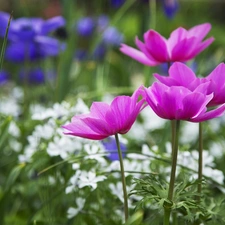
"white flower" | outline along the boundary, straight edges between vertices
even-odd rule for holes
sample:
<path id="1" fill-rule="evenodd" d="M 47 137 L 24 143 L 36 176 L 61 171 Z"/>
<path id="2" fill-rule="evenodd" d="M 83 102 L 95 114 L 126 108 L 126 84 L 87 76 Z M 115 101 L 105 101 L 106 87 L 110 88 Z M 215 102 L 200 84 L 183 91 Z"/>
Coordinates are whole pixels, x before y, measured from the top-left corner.
<path id="1" fill-rule="evenodd" d="M 80 150 L 82 148 L 82 144 L 78 141 L 76 139 L 74 140 L 67 136 L 64 136 L 60 137 L 54 137 L 54 139 L 52 143 L 51 141 L 48 145 L 47 149 L 47 153 L 51 156 L 59 156 L 63 159 L 67 158 L 70 154 L 75 153 L 76 150 Z"/>
<path id="2" fill-rule="evenodd" d="M 2 98 L 0 102 L 0 113 L 7 115 L 7 116 L 10 115 L 14 117 L 18 117 L 19 116 L 21 112 L 21 108 L 14 98 Z"/>
<path id="3" fill-rule="evenodd" d="M 107 162 L 105 158 L 103 157 L 108 154 L 105 152 L 104 151 L 101 145 L 99 144 L 96 143 L 98 142 L 94 142 L 90 144 L 85 144 L 84 147 L 84 149 L 88 155 L 84 157 L 86 158 L 83 159 L 93 159 L 99 162 L 103 168 L 107 164 Z"/>
<path id="4" fill-rule="evenodd" d="M 147 107 L 141 112 L 141 116 L 142 116 L 144 121 L 143 124 L 144 129 L 152 131 L 153 130 L 159 129 L 163 127 L 164 127 L 164 126 L 166 122 L 167 121 L 163 119 L 156 115 L 154 111 L 149 107 Z"/>
<path id="5" fill-rule="evenodd" d="M 183 143 L 191 143 L 195 141 L 198 137 L 199 128 L 197 127 L 199 127 L 198 123 L 185 122 L 184 125 L 183 127 L 182 125 L 181 133 L 180 142 Z"/>
<path id="6" fill-rule="evenodd" d="M 76 105 L 72 108 L 71 107 L 71 112 L 76 112 L 74 113 L 79 114 L 88 113 L 89 111 L 89 109 L 82 99 L 78 98 L 80 99 L 77 99 L 77 101 Z"/>
<path id="7" fill-rule="evenodd" d="M 14 137 L 19 137 L 20 135 L 20 131 L 18 127 L 14 121 L 11 121 L 9 126 L 8 133 L 12 135 Z"/>
<path id="8" fill-rule="evenodd" d="M 48 140 L 52 137 L 55 131 L 55 129 L 52 125 L 48 124 L 44 124 L 46 125 L 37 125 L 34 132 L 34 136 Z"/>
<path id="9" fill-rule="evenodd" d="M 74 176 L 71 177 L 69 182 L 70 182 L 71 185 L 66 188 L 65 192 L 66 194 L 70 193 L 74 190 L 75 186 L 77 186 L 79 176 L 81 175 L 82 171 L 81 170 L 77 170 Z"/>
<path id="10" fill-rule="evenodd" d="M 106 176 L 100 175 L 101 176 L 96 176 L 96 173 L 95 173 L 91 171 L 82 171 L 81 175 L 79 176 L 78 185 L 79 188 L 82 188 L 86 186 L 91 186 L 92 190 L 96 189 L 97 187 L 97 182 L 98 182 L 102 181 L 106 179 Z"/>
<path id="11" fill-rule="evenodd" d="M 149 159 L 147 156 L 140 154 L 134 153 L 131 153 L 127 154 L 127 156 L 128 159 L 140 160 L 144 160 Z"/>
<path id="12" fill-rule="evenodd" d="M 223 184 L 224 178 L 223 172 L 217 169 L 214 169 L 210 167 L 205 167 L 203 170 L 203 174 L 208 177 L 211 177 L 212 179 L 220 184 Z"/>
<path id="13" fill-rule="evenodd" d="M 12 149 L 16 152 L 20 152 L 22 148 L 22 144 L 21 143 L 17 141 L 12 139 L 13 140 L 10 140 L 9 144 L 11 148 Z"/>
<path id="14" fill-rule="evenodd" d="M 84 198 L 78 197 L 76 200 L 77 208 L 71 207 L 68 209 L 67 214 L 67 218 L 70 218 L 68 219 L 75 217 L 83 208 L 85 204 L 85 200 L 86 201 Z"/>
<path id="15" fill-rule="evenodd" d="M 215 158 L 219 158 L 222 157 L 225 152 L 224 153 L 225 146 L 225 142 L 223 141 L 221 142 L 212 142 L 209 149 L 211 155 L 215 157 Z"/>
<path id="16" fill-rule="evenodd" d="M 56 119 L 64 116 L 69 114 L 70 108 L 70 104 L 66 102 L 62 102 L 61 104 L 57 103 L 54 104 L 52 108 L 44 109 L 38 112 L 35 112 L 32 117 L 33 120 L 43 120 L 49 118 L 54 118 Z"/>
<path id="17" fill-rule="evenodd" d="M 115 195 L 123 204 L 124 200 L 123 191 L 123 187 L 121 182 L 119 182 L 115 184 L 111 183 L 110 182 L 109 187 L 113 195 Z M 131 185 L 133 186 L 129 186 L 127 185 L 126 187 L 128 195 L 129 193 L 133 188 L 135 186 Z M 132 207 L 132 203 L 130 199 L 128 199 L 128 204 L 129 208 Z"/>

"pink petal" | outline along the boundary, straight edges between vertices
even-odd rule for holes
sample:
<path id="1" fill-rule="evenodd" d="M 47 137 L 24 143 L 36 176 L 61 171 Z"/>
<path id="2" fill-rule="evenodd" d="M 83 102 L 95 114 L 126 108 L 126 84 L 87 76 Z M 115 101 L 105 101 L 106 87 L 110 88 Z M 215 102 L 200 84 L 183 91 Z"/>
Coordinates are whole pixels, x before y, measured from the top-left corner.
<path id="1" fill-rule="evenodd" d="M 191 48 L 192 49 L 191 45 L 195 42 L 196 38 L 194 37 L 188 39 L 184 39 L 176 44 L 172 50 L 171 48 L 171 61 L 176 62 L 174 61 L 178 61 L 183 62 L 188 60 L 192 58 L 189 57 L 190 53 Z"/>
<path id="2" fill-rule="evenodd" d="M 160 62 L 158 62 L 150 53 L 146 47 L 147 46 L 136 37 L 135 42 L 137 46 L 141 51 L 142 52 L 146 55 L 148 59 L 154 63 L 154 62 L 157 63 L 157 65 L 162 63 Z"/>
<path id="3" fill-rule="evenodd" d="M 188 31 L 188 37 L 190 37 L 194 36 L 198 38 L 200 42 L 206 35 L 207 35 L 211 28 L 211 24 L 207 23 L 203 23 L 205 24 L 202 24 L 195 26 L 189 30 Z"/>
<path id="4" fill-rule="evenodd" d="M 103 119 L 105 118 L 105 115 L 110 108 L 111 107 L 107 104 L 102 102 L 93 102 L 90 109 L 91 113 L 90 114 L 91 117 Z"/>
<path id="5" fill-rule="evenodd" d="M 106 115 L 106 120 L 108 124 L 110 124 L 111 127 L 119 133 L 119 132 L 128 131 L 127 128 L 131 126 L 126 122 L 128 121 L 133 109 L 130 107 L 132 103 L 131 101 L 131 97 L 127 96 L 119 96 L 115 98 L 111 104 L 109 113 L 108 111 Z"/>
<path id="6" fill-rule="evenodd" d="M 204 108 L 206 111 L 206 106 L 208 102 L 208 101 L 206 102 L 205 96 L 202 94 L 197 92 L 193 92 L 186 96 L 183 100 L 183 107 L 182 111 L 178 117 L 178 119 L 188 120 L 189 119 L 198 116 L 203 110 Z"/>
<path id="7" fill-rule="evenodd" d="M 184 64 L 179 62 L 176 62 L 170 67 L 169 72 L 169 76 L 175 80 L 176 80 L 179 85 L 179 86 L 183 86 L 187 88 L 188 88 L 190 83 L 196 79 L 196 75 L 195 74 L 189 67 Z"/>
<path id="8" fill-rule="evenodd" d="M 87 117 L 88 118 L 83 118 L 82 121 L 83 122 L 92 130 L 94 131 L 94 132 L 107 137 L 113 134 L 112 130 L 110 126 L 106 121 L 99 119 Z"/>
<path id="9" fill-rule="evenodd" d="M 77 121 L 73 123 L 73 122 L 69 124 L 62 126 L 66 131 L 65 130 L 64 134 L 76 136 L 89 139 L 96 140 L 100 140 L 105 138 L 108 136 L 100 134 L 95 132 L 81 120 L 77 120 Z"/>
<path id="10" fill-rule="evenodd" d="M 163 118 L 172 120 L 177 118 L 176 117 L 177 112 L 180 108 L 179 99 L 174 95 L 176 95 L 175 92 L 170 89 L 171 90 L 167 91 L 163 94 L 161 103 L 159 103 L 160 107 L 159 109 L 164 113 L 164 117 L 162 114 L 161 117 Z M 175 90 L 177 90 L 176 88 Z"/>
<path id="11" fill-rule="evenodd" d="M 172 78 L 171 77 L 163 76 L 160 75 L 155 73 L 155 74 L 152 75 L 159 81 L 164 84 L 168 86 L 179 86 L 179 82 L 178 82 Z"/>
<path id="12" fill-rule="evenodd" d="M 185 39 L 186 39 L 187 34 L 188 34 L 187 30 L 181 27 L 178 28 L 172 32 L 167 42 L 168 52 L 169 50 L 170 56 L 171 58 L 171 54 L 174 47 L 181 41 Z"/>
<path id="13" fill-rule="evenodd" d="M 210 82 L 204 79 L 203 79 L 199 82 L 201 82 L 194 90 L 194 92 L 199 92 L 205 95 L 209 94 L 208 91 L 208 87 L 209 89 Z M 212 93 L 211 91 L 210 95 Z"/>
<path id="14" fill-rule="evenodd" d="M 225 82 L 225 65 L 224 63 L 220 63 L 207 77 L 208 80 L 212 79 L 214 82 L 218 84 L 218 88 L 222 86 L 224 86 Z"/>
<path id="15" fill-rule="evenodd" d="M 148 66 L 154 66 L 158 65 L 158 62 L 156 61 L 152 61 L 148 58 L 147 57 L 144 53 L 136 49 L 131 47 L 124 44 L 122 44 L 120 50 L 123 53 L 127 55 L 141 63 Z"/>
<path id="16" fill-rule="evenodd" d="M 149 30 L 151 31 L 146 32 L 145 37 L 145 44 L 148 51 L 154 58 L 156 60 L 160 62 L 165 62 L 169 61 L 169 57 L 167 49 L 166 40 L 165 38 L 160 35 L 160 34 L 153 30 Z"/>
<path id="17" fill-rule="evenodd" d="M 198 46 L 189 53 L 186 60 L 189 60 L 193 58 L 201 52 L 211 44 L 214 40 L 214 38 L 212 37 L 199 44 L 199 46 Z"/>
<path id="18" fill-rule="evenodd" d="M 191 119 L 188 121 L 195 122 L 201 122 L 215 118 L 219 117 L 223 115 L 224 115 L 225 108 L 225 104 L 222 105 L 218 108 L 205 113 L 193 119 Z"/>
<path id="19" fill-rule="evenodd" d="M 148 104 L 156 114 L 160 116 L 158 112 L 158 107 L 157 109 L 158 104 L 158 100 L 156 96 L 155 95 L 154 91 L 155 87 L 155 82 L 151 87 L 147 88 L 144 88 L 145 94 L 145 100 L 146 100 Z"/>

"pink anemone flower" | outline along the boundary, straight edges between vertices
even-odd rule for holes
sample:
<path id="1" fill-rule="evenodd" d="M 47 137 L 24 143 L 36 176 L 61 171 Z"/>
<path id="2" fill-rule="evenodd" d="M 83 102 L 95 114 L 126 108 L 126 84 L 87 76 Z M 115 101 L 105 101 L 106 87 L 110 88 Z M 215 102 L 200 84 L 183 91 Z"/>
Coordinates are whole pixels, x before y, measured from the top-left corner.
<path id="1" fill-rule="evenodd" d="M 209 82 L 200 85 L 193 91 L 190 90 L 182 86 L 173 86 L 169 87 L 161 83 L 156 82 L 148 88 L 145 88 L 145 97 L 148 104 L 159 117 L 170 120 L 185 120 L 193 122 L 200 122 L 208 120 L 223 115 L 225 108 L 225 104 L 224 104 L 217 108 L 209 111 L 207 111 L 207 105 L 213 97 L 213 93 L 207 96 L 207 91 L 209 84 Z"/>
<path id="2" fill-rule="evenodd" d="M 157 32 L 153 30 L 147 31 L 144 35 L 144 44 L 137 37 L 135 41 L 137 46 L 140 49 L 138 50 L 125 44 L 121 45 L 120 51 L 143 64 L 150 66 L 155 66 L 167 62 L 173 62 L 177 61 L 184 62 L 194 58 L 214 41 L 213 37 L 208 38 L 204 42 L 203 40 L 210 30 L 212 26 L 208 23 L 204 23 L 196 26 L 188 30 L 180 27 L 173 31 L 168 39 L 166 39 Z"/>
<path id="3" fill-rule="evenodd" d="M 123 134 L 128 132 L 135 121 L 138 115 L 142 109 L 146 106 L 144 98 L 139 99 L 144 92 L 140 87 L 134 92 L 132 96 L 118 96 L 114 99 L 110 105 L 106 103 L 100 102 L 96 102 L 92 103 L 89 114 L 83 115 L 77 115 L 72 118 L 72 122 L 63 126 L 65 130 L 65 134 L 76 136 L 89 139 L 96 140 L 101 140 L 105 138 L 118 133 Z"/>
<path id="4" fill-rule="evenodd" d="M 207 90 L 207 94 L 209 94 L 213 93 L 213 97 L 207 106 L 214 106 L 219 105 L 225 103 L 225 65 L 224 63 L 220 63 L 208 76 L 204 78 L 200 78 L 196 76 L 194 72 L 187 66 L 182 63 L 176 62 L 170 67 L 169 71 L 169 75 L 168 77 L 159 75 L 160 74 L 154 74 L 154 77 L 159 81 L 164 84 L 168 86 L 182 86 L 187 88 L 192 91 L 197 88 L 200 84 L 204 83 L 209 82 L 209 85 Z"/>

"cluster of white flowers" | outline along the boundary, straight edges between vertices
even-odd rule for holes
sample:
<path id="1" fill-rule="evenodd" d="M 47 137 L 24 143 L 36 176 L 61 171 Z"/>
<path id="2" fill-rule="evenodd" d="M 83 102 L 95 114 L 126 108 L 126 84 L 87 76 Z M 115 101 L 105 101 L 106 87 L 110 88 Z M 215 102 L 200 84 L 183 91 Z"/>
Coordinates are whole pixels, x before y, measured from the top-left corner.
<path id="1" fill-rule="evenodd" d="M 14 87 L 10 93 L 6 96 L 2 96 L 2 97 L 0 101 L 0 113 L 8 116 L 12 116 L 16 118 L 17 117 L 21 114 L 21 107 L 19 103 L 20 102 L 22 101 L 23 97 L 23 93 L 22 89 L 18 88 L 19 87 Z"/>
<path id="2" fill-rule="evenodd" d="M 179 151 L 177 162 L 178 166 L 177 174 L 178 173 L 184 168 L 188 169 L 193 172 L 191 178 L 197 179 L 198 177 L 197 172 L 198 174 L 198 162 L 199 154 L 197 150 L 193 150 L 189 151 Z M 215 159 L 213 155 L 208 151 L 207 150 L 203 150 L 203 163 L 202 167 L 203 171 L 203 175 L 211 179 L 220 184 L 223 184 L 224 179 L 224 175 L 222 171 L 219 170 L 214 168 L 215 166 L 214 159 Z M 171 155 L 171 147 L 170 143 L 167 143 L 167 152 L 166 156 L 168 159 Z M 168 170 L 170 170 L 170 166 L 169 165 Z"/>
<path id="3" fill-rule="evenodd" d="M 69 103 L 65 102 L 59 103 L 54 104 L 52 108 L 46 108 L 38 106 L 36 107 L 32 105 L 31 110 L 33 113 L 32 119 L 40 121 L 42 123 L 37 125 L 31 135 L 27 136 L 28 144 L 25 148 L 23 153 L 19 157 L 20 162 L 31 162 L 34 154 L 41 149 L 42 145 L 45 144 L 47 153 L 50 157 L 55 156 L 59 156 L 63 159 L 67 158 L 70 155 L 82 149 L 84 144 L 90 141 L 79 138 L 70 137 L 63 134 L 63 130 L 60 126 L 67 122 L 68 118 L 71 118 L 73 114 L 87 113 L 88 108 L 81 99 L 78 99 L 77 104 L 72 108 Z M 41 111 L 36 112 L 38 108 Z"/>
<path id="4" fill-rule="evenodd" d="M 39 124 L 35 126 L 32 132 L 27 138 L 27 144 L 23 150 L 21 144 L 15 140 L 21 134 L 15 122 L 11 122 L 9 129 L 11 136 L 16 137 L 14 141 L 10 142 L 14 150 L 20 153 L 18 157 L 20 162 L 32 162 L 36 152 L 45 150 L 49 157 L 59 157 L 63 160 L 67 160 L 71 165 L 74 172 L 66 185 L 65 192 L 69 196 L 76 192 L 76 196 L 73 207 L 69 207 L 67 213 L 67 217 L 71 218 L 76 216 L 82 211 L 85 206 L 86 201 L 85 196 L 82 190 L 89 190 L 90 193 L 94 192 L 102 182 L 106 182 L 110 173 L 111 182 L 107 180 L 108 190 L 123 203 L 123 195 L 120 171 L 120 164 L 118 160 L 111 161 L 107 159 L 107 152 L 102 142 L 68 136 L 64 135 L 62 125 L 68 123 L 71 117 L 76 114 L 88 113 L 89 109 L 80 98 L 74 106 L 71 106 L 68 102 L 56 103 L 49 109 L 37 104 L 30 107 L 33 122 L 39 121 Z M 168 143 L 166 153 L 159 152 L 158 146 L 154 146 L 150 148 L 146 144 L 142 145 L 141 153 L 127 153 L 123 160 L 124 164 L 126 178 L 143 178 L 143 176 L 153 173 L 151 166 L 152 162 L 156 162 L 163 155 L 168 161 L 171 151 L 170 144 Z M 136 121 L 133 127 L 127 134 L 128 138 L 136 139 L 144 142 L 149 132 L 159 129 L 163 129 L 167 120 L 160 119 L 148 106 L 141 114 L 143 121 L 141 122 Z M 193 171 L 192 177 L 197 179 L 198 157 L 197 150 L 181 152 L 181 150 L 178 155 L 178 164 L 183 166 L 178 168 L 178 173 L 185 167 Z M 203 172 L 205 176 L 209 177 L 222 185 L 224 177 L 222 172 L 214 168 L 214 156 L 210 155 L 208 151 L 204 151 L 203 156 L 204 157 Z M 185 143 L 196 140 L 198 128 L 194 123 L 185 123 L 182 129 L 181 142 Z M 157 171 L 168 175 L 170 172 L 170 164 L 162 164 L 158 163 L 159 167 Z M 129 197 L 129 208 L 135 208 L 134 202 L 139 201 L 141 197 L 133 194 Z M 49 176 L 49 181 L 53 186 L 55 183 L 54 177 Z M 127 185 L 128 194 L 134 187 L 134 185 Z M 122 210 L 116 212 L 122 219 Z M 11 115 L 17 116 L 20 111 L 18 107 L 17 112 Z M 10 113 L 6 106 L 3 113 Z M 127 142 L 126 138 L 122 137 L 123 144 Z M 61 178 L 61 182 L 65 184 L 65 180 Z"/>

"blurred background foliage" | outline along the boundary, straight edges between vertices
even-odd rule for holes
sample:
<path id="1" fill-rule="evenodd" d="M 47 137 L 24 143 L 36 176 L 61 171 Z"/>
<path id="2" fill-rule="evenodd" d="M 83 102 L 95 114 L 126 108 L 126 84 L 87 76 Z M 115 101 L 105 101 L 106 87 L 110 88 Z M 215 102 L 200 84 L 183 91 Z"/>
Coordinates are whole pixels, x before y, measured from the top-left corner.
<path id="1" fill-rule="evenodd" d="M 53 101 L 62 101 L 67 96 L 72 98 L 84 92 L 88 92 L 97 91 L 97 95 L 106 90 L 116 92 L 118 87 L 131 87 L 132 91 L 137 85 L 137 83 L 143 83 L 143 73 L 150 77 L 153 72 L 163 72 L 161 67 L 157 68 L 147 68 L 119 52 L 119 44 L 122 42 L 135 47 L 134 39 L 137 36 L 142 40 L 144 32 L 151 28 L 156 30 L 168 39 L 170 32 L 180 26 L 187 29 L 198 24 L 208 22 L 212 24 L 212 29 L 209 35 L 215 37 L 214 43 L 201 54 L 196 59 L 194 63 L 197 73 L 203 75 L 207 74 L 215 65 L 224 60 L 224 15 L 225 1 L 198 0 L 190 1 L 180 0 L 178 8 L 173 16 L 164 14 L 163 1 L 156 0 L 156 12 L 151 13 L 151 2 L 144 0 L 110 1 L 109 0 L 87 1 L 63 0 L 65 1 L 51 0 L 46 1 L 40 0 L 22 0 L 20 1 L 2 1 L 1 6 L 2 10 L 11 13 L 13 10 L 13 16 L 15 19 L 21 17 L 40 17 L 48 19 L 54 16 L 62 15 L 66 20 L 66 27 L 57 30 L 53 35 L 66 43 L 66 49 L 59 56 L 46 58 L 40 61 L 34 62 L 40 66 L 46 73 L 52 70 L 56 77 L 54 81 L 48 82 L 44 85 L 35 85 L 30 94 L 32 99 L 34 88 L 41 101 L 47 99 Z M 10 72 L 10 76 L 16 81 L 21 83 L 20 78 L 16 75 L 22 66 L 11 62 L 5 60 L 3 68 Z M 105 16 L 102 22 L 108 26 L 117 29 L 112 34 L 108 33 L 106 39 L 106 44 L 101 43 L 104 35 L 97 24 L 100 16 Z M 91 21 L 79 21 L 88 17 Z M 79 32 L 79 22 L 81 22 L 81 27 Z M 41 97 L 41 93 L 45 93 Z"/>

